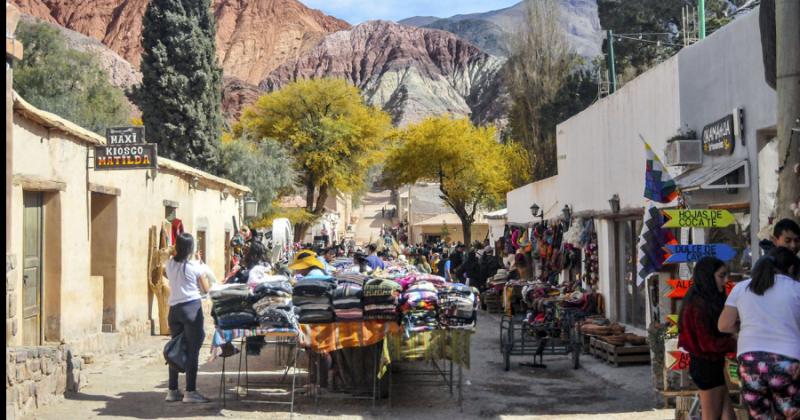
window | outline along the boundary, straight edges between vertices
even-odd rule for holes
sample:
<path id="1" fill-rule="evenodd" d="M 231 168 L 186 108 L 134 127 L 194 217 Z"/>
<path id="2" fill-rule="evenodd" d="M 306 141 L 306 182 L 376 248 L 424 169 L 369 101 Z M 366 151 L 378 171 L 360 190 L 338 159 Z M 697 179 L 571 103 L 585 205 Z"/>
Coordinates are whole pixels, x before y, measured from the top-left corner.
<path id="1" fill-rule="evenodd" d="M 615 244 L 616 272 L 614 277 L 616 290 L 616 310 L 618 321 L 636 327 L 646 329 L 646 312 L 647 304 L 645 283 L 637 287 L 637 268 L 638 254 L 637 250 L 638 236 L 642 226 L 641 219 L 615 222 Z"/>

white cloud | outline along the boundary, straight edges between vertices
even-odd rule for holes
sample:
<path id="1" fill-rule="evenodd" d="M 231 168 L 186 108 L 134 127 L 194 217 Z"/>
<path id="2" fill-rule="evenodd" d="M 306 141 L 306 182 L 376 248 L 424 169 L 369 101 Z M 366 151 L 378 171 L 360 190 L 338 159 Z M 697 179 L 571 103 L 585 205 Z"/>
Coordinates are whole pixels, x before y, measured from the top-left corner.
<path id="1" fill-rule="evenodd" d="M 447 17 L 457 14 L 484 12 L 500 9 L 516 4 L 520 0 L 369 0 L 299 0 L 311 8 L 319 9 L 328 14 L 355 24 L 368 20 L 380 19 L 397 21 L 414 16 L 428 16 Z"/>

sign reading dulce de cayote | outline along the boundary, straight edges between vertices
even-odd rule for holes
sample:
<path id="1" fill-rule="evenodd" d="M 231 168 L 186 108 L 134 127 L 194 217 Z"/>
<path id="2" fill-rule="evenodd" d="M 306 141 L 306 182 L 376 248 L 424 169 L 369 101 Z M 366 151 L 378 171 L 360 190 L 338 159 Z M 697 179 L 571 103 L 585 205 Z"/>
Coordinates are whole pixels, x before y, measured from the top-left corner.
<path id="1" fill-rule="evenodd" d="M 107 129 L 106 134 L 107 145 L 95 146 L 94 161 L 94 170 L 145 169 L 157 169 L 157 144 L 146 144 L 144 140 L 144 127 L 121 127 Z"/>

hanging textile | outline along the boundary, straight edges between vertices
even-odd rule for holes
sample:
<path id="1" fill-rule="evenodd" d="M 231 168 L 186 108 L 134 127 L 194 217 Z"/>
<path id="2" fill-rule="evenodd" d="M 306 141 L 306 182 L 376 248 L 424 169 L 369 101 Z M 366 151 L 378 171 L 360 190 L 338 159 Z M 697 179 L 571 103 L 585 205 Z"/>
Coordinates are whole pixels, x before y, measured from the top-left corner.
<path id="1" fill-rule="evenodd" d="M 171 224 L 171 228 L 172 244 L 176 243 L 177 236 L 183 233 L 184 233 L 184 228 L 181 219 L 176 218 L 172 220 Z"/>
<path id="2" fill-rule="evenodd" d="M 642 139 L 645 145 L 646 153 L 645 187 L 644 196 L 646 198 L 661 203 L 670 203 L 679 195 L 677 186 L 661 161 L 647 142 Z"/>
<path id="3" fill-rule="evenodd" d="M 651 203 L 644 215 L 644 219 L 641 233 L 639 239 L 638 248 L 641 252 L 637 267 L 637 287 L 654 273 L 660 271 L 669 254 L 664 246 L 677 244 L 677 240 L 669 230 L 662 227 L 665 222 L 662 212 Z"/>

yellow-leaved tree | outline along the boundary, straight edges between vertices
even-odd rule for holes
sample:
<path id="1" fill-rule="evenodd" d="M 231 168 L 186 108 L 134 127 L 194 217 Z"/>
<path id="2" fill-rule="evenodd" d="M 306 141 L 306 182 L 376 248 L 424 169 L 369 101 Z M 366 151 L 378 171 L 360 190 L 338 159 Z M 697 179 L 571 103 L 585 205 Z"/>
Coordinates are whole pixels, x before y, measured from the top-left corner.
<path id="1" fill-rule="evenodd" d="M 261 96 L 253 105 L 245 109 L 242 116 L 233 129 L 235 136 L 257 139 L 272 138 L 283 144 L 292 155 L 294 168 L 305 190 L 306 198 L 305 210 L 313 220 L 322 215 L 328 197 L 339 192 L 349 192 L 359 188 L 364 182 L 369 168 L 379 162 L 392 132 L 391 119 L 388 114 L 364 103 L 357 88 L 340 79 L 322 79 L 297 81 L 284 87 L 278 91 Z M 302 239 L 311 223 L 302 221 L 295 227 L 295 241 Z"/>
<path id="2" fill-rule="evenodd" d="M 476 127 L 467 118 L 455 118 L 445 115 L 426 119 L 419 123 L 408 127 L 400 136 L 400 142 L 388 155 L 384 171 L 385 183 L 395 187 L 420 181 L 438 182 L 442 200 L 460 217 L 465 244 L 471 244 L 471 228 L 480 207 L 488 207 L 504 200 L 506 193 L 514 187 L 512 181 L 520 171 L 526 171 L 527 166 L 524 152 L 516 143 L 502 144 L 497 142 L 495 127 Z"/>

